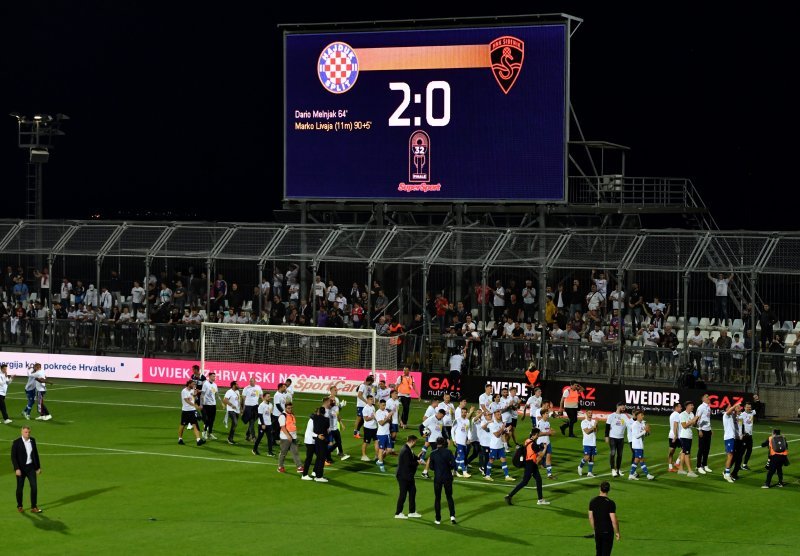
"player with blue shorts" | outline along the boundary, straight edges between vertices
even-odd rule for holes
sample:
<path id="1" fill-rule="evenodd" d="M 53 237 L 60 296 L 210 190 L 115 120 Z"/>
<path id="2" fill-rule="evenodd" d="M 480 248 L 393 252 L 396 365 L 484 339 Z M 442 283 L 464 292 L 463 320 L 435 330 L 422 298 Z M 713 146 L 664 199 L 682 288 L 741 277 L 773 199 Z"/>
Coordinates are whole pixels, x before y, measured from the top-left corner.
<path id="1" fill-rule="evenodd" d="M 579 476 L 583 476 L 583 469 L 588 463 L 588 477 L 594 477 L 593 471 L 594 459 L 596 455 L 596 440 L 597 422 L 593 418 L 591 410 L 587 409 L 585 412 L 585 417 L 581 424 L 581 428 L 583 435 L 583 456 L 578 467 L 578 472 Z"/>

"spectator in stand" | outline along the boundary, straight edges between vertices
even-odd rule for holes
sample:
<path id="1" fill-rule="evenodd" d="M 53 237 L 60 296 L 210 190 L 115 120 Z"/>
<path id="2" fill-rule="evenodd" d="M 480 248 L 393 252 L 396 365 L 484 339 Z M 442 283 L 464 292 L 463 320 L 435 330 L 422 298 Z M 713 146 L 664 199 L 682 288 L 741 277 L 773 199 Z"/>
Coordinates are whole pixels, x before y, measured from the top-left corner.
<path id="1" fill-rule="evenodd" d="M 85 292 L 85 288 L 81 280 L 77 280 L 74 289 L 73 287 L 73 292 L 75 296 L 75 304 L 78 305 L 84 303 Z"/>
<path id="2" fill-rule="evenodd" d="M 317 317 L 316 326 L 322 328 L 328 326 L 329 312 L 328 307 L 327 309 L 327 304 L 324 304 L 317 313 Z"/>
<path id="3" fill-rule="evenodd" d="M 39 298 L 45 305 L 49 304 L 50 300 L 51 279 L 48 267 L 44 266 L 41 271 L 34 269 L 34 276 L 39 279 Z"/>
<path id="4" fill-rule="evenodd" d="M 576 311 L 569 322 L 571 329 L 575 331 L 578 335 L 582 335 L 584 331 L 584 320 L 582 315 L 580 311 Z"/>
<path id="5" fill-rule="evenodd" d="M 328 307 L 333 306 L 335 303 L 336 297 L 338 293 L 338 288 L 332 279 L 328 279 L 328 285 L 326 289 L 326 301 Z"/>
<path id="6" fill-rule="evenodd" d="M 310 292 L 310 296 L 315 308 L 318 309 L 321 307 L 321 303 L 325 297 L 325 285 L 320 275 L 316 275 L 312 284 Z"/>
<path id="7" fill-rule="evenodd" d="M 733 374 L 732 379 L 737 382 L 739 381 L 743 381 L 744 377 L 742 375 L 743 362 L 745 355 L 745 350 L 746 350 L 744 342 L 740 340 L 740 336 L 737 332 L 733 337 L 732 347 L 731 345 L 732 352 L 731 356 L 732 360 L 732 372 Z"/>
<path id="8" fill-rule="evenodd" d="M 704 342 L 704 338 L 699 327 L 696 327 L 693 334 L 689 334 L 687 338 L 689 349 L 689 360 L 696 370 L 698 374 L 701 370 L 702 349 Z"/>
<path id="9" fill-rule="evenodd" d="M 388 307 L 388 300 L 382 288 L 375 291 L 375 296 L 373 306 L 374 310 L 373 315 L 373 321 L 382 314 L 384 314 Z"/>
<path id="10" fill-rule="evenodd" d="M 175 284 L 175 288 L 173 292 L 173 303 L 178 309 L 180 313 L 183 313 L 186 305 L 187 297 L 187 293 L 182 280 L 176 280 Z"/>
<path id="11" fill-rule="evenodd" d="M 446 315 L 449 302 L 442 292 L 436 292 L 435 309 L 440 334 L 444 334 L 447 328 Z"/>
<path id="12" fill-rule="evenodd" d="M 361 290 L 357 282 L 353 282 L 350 293 L 348 299 L 350 305 L 353 305 L 356 301 L 360 302 L 361 298 Z"/>
<path id="13" fill-rule="evenodd" d="M 139 312 L 143 312 L 144 303 L 145 299 L 145 290 L 143 289 L 138 281 L 134 281 L 131 291 L 132 308 L 133 318 L 135 318 Z"/>
<path id="14" fill-rule="evenodd" d="M 15 303 L 27 303 L 29 295 L 29 290 L 27 285 L 26 285 L 22 276 L 17 276 L 15 280 L 16 282 L 13 288 L 13 298 Z"/>
<path id="15" fill-rule="evenodd" d="M 158 297 L 158 305 L 171 305 L 173 292 L 168 286 L 166 282 L 161 282 L 160 289 Z M 90 290 L 94 287 L 90 285 Z"/>
<path id="16" fill-rule="evenodd" d="M 731 356 L 732 340 L 727 331 L 728 330 L 722 329 L 719 337 L 716 342 L 716 347 L 718 351 L 718 357 L 720 372 L 720 380 L 723 382 L 728 382 L 731 378 Z"/>
<path id="17" fill-rule="evenodd" d="M 273 296 L 277 295 L 283 299 L 285 295 L 283 289 L 285 276 L 279 267 L 276 264 L 273 268 L 273 272 L 272 279 L 273 277 L 272 292 Z"/>
<path id="18" fill-rule="evenodd" d="M 651 322 L 646 329 L 640 329 L 638 333 L 642 339 L 644 347 L 643 359 L 644 369 L 644 379 L 655 379 L 655 369 L 658 368 L 658 355 L 657 350 L 660 336 Z M 659 373 L 661 372 L 659 368 Z"/>
<path id="19" fill-rule="evenodd" d="M 769 350 L 773 339 L 773 325 L 779 322 L 779 321 L 775 314 L 771 309 L 769 303 L 763 303 L 761 312 L 758 317 L 758 321 L 760 325 L 761 329 L 760 344 L 762 352 Z"/>
<path id="20" fill-rule="evenodd" d="M 285 283 L 288 289 L 291 289 L 291 286 L 296 285 L 298 286 L 298 293 L 299 291 L 299 271 L 300 269 L 298 265 L 294 263 L 290 263 L 285 273 Z"/>
<path id="21" fill-rule="evenodd" d="M 719 273 L 715 279 L 709 271 L 708 277 L 715 285 L 715 310 L 716 326 L 727 326 L 727 318 L 728 320 L 727 308 L 728 286 L 734 275 L 732 271 L 726 279 L 723 273 Z"/>
<path id="22" fill-rule="evenodd" d="M 107 318 L 110 318 L 114 301 L 111 293 L 109 292 L 107 287 L 103 286 L 101 289 L 101 292 L 98 301 L 99 306 Z"/>
<path id="23" fill-rule="evenodd" d="M 785 365 L 784 355 L 785 349 L 785 345 L 782 332 L 779 332 L 773 336 L 768 352 L 772 353 L 772 361 L 776 379 L 775 386 L 786 386 Z"/>
<path id="24" fill-rule="evenodd" d="M 503 321 L 503 317 L 506 307 L 506 292 L 502 285 L 501 280 L 496 280 L 495 287 L 492 291 L 493 295 L 493 314 L 495 322 Z"/>
<path id="25" fill-rule="evenodd" d="M 279 295 L 275 294 L 273 297 L 272 305 L 270 313 L 269 324 L 276 325 L 282 325 L 286 313 L 286 309 Z"/>
<path id="26" fill-rule="evenodd" d="M 244 302 L 241 290 L 240 290 L 237 282 L 232 282 L 229 289 L 226 294 L 226 298 L 228 307 L 235 312 L 238 312 L 241 308 Z"/>
<path id="27" fill-rule="evenodd" d="M 63 306 L 69 305 L 71 301 L 70 297 L 73 290 L 73 286 L 67 277 L 62 279 L 62 283 L 60 287 L 60 298 Z"/>
<path id="28" fill-rule="evenodd" d="M 205 295 L 207 284 L 207 276 L 204 272 L 198 276 L 196 275 L 191 278 L 189 283 L 190 287 L 189 296 L 189 303 L 192 307 L 204 305 L 205 303 Z"/>
<path id="29" fill-rule="evenodd" d="M 455 314 L 458 318 L 458 322 L 462 324 L 466 322 L 466 318 L 470 313 L 466 308 L 463 301 L 458 301 L 455 308 Z"/>
<path id="30" fill-rule="evenodd" d="M 524 320 L 529 323 L 535 321 L 535 314 L 536 290 L 533 286 L 533 283 L 531 279 L 526 279 L 525 286 L 522 290 L 522 297 Z M 557 301 L 562 302 L 562 297 L 560 294 Z M 563 289 L 562 284 L 558 287 Z"/>
<path id="31" fill-rule="evenodd" d="M 644 298 L 640 291 L 638 283 L 631 283 L 630 294 L 628 298 L 628 308 L 630 309 L 632 316 L 632 331 L 640 330 L 642 325 L 644 310 Z"/>
<path id="32" fill-rule="evenodd" d="M 484 286 L 480 281 L 474 287 L 474 292 L 476 300 L 477 307 L 480 309 L 483 305 L 488 305 L 491 289 L 488 285 Z"/>
<path id="33" fill-rule="evenodd" d="M 511 293 L 509 297 L 509 301 L 507 310 L 507 314 L 513 317 L 515 321 L 521 322 L 525 320 L 523 305 L 521 301 L 516 293 Z"/>
<path id="34" fill-rule="evenodd" d="M 557 291 L 555 292 L 554 299 L 555 304 L 558 310 L 566 312 L 569 308 L 569 294 L 565 291 L 563 282 L 559 282 L 557 285 Z"/>
<path id="35" fill-rule="evenodd" d="M 327 326 L 333 328 L 344 328 L 344 322 L 340 311 L 334 307 L 329 309 Z"/>
<path id="36" fill-rule="evenodd" d="M 663 334 L 660 335 L 659 346 L 665 350 L 662 353 L 663 360 L 667 365 L 670 371 L 674 372 L 676 364 L 678 360 L 678 354 L 677 350 L 679 340 L 677 335 L 674 331 L 671 324 L 668 323 L 664 325 Z"/>
<path id="37" fill-rule="evenodd" d="M 616 310 L 620 316 L 626 314 L 626 306 L 625 299 L 626 295 L 621 283 L 618 282 L 617 287 L 608 293 L 608 299 L 610 300 L 612 312 Z"/>
<path id="38" fill-rule="evenodd" d="M 560 328 L 559 323 L 554 321 L 550 333 L 551 348 L 556 362 L 556 373 L 561 373 L 566 371 L 566 356 L 565 352 L 566 332 Z"/>
<path id="39" fill-rule="evenodd" d="M 13 289 L 16 283 L 16 274 L 11 266 L 8 266 L 3 276 L 4 280 L 3 283 L 3 287 L 6 294 L 6 298 L 11 301 L 12 295 Z"/>
<path id="40" fill-rule="evenodd" d="M 301 315 L 305 320 L 305 322 L 309 322 L 313 315 L 313 311 L 311 306 L 306 299 L 301 299 L 300 304 L 297 309 L 298 311 L 298 319 Z"/>
<path id="41" fill-rule="evenodd" d="M 597 285 L 594 282 L 590 287 L 590 292 L 586 296 L 586 304 L 589 310 L 601 311 L 605 306 L 606 297 L 598 289 Z"/>
<path id="42" fill-rule="evenodd" d="M 557 308 L 555 304 L 552 296 L 548 295 L 545 297 L 547 298 L 545 310 L 545 321 L 548 328 L 552 328 L 554 323 L 556 322 Z"/>
<path id="43" fill-rule="evenodd" d="M 353 328 L 359 329 L 363 327 L 364 319 L 364 311 L 359 301 L 355 301 L 350 311 L 351 322 L 353 323 Z"/>
<path id="44" fill-rule="evenodd" d="M 212 310 L 223 308 L 225 298 L 228 292 L 228 285 L 221 273 L 218 273 L 217 278 L 213 286 L 213 292 L 214 302 L 212 305 Z"/>
<path id="45" fill-rule="evenodd" d="M 574 315 L 576 311 L 583 313 L 584 307 L 585 296 L 580 290 L 580 283 L 578 279 L 573 279 L 571 287 L 568 293 L 569 301 L 569 315 Z"/>
<path id="46" fill-rule="evenodd" d="M 608 298 L 608 293 L 607 289 L 608 283 L 605 272 L 601 271 L 598 272 L 593 268 L 591 277 L 593 282 L 597 287 L 597 291 L 598 291 L 602 294 L 604 298 Z"/>
<path id="47" fill-rule="evenodd" d="M 385 314 L 378 317 L 378 320 L 375 326 L 376 333 L 381 336 L 385 336 L 388 335 L 389 327 L 389 323 L 387 323 Z"/>

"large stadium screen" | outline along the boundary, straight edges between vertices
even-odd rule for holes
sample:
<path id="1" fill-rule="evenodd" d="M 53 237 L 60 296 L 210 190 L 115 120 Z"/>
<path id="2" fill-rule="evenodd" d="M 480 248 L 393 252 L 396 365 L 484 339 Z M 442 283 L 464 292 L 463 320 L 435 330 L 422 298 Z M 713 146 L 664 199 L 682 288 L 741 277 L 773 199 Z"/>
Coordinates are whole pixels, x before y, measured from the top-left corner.
<path id="1" fill-rule="evenodd" d="M 565 200 L 568 86 L 567 72 L 568 28 L 562 23 L 486 27 L 304 33 L 285 32 L 285 198 L 328 200 L 352 199 L 410 201 L 561 201 Z"/>

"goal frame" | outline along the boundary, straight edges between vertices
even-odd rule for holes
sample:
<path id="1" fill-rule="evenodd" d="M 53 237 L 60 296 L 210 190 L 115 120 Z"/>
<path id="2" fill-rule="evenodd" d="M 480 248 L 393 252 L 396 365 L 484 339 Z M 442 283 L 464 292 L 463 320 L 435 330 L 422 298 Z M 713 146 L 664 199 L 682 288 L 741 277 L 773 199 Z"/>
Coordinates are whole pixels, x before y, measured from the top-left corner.
<path id="1" fill-rule="evenodd" d="M 375 373 L 377 369 L 377 332 L 373 329 L 327 328 L 277 325 L 202 322 L 200 333 L 200 358 L 201 368 L 205 369 L 205 329 L 240 330 L 258 332 L 278 332 L 300 334 L 307 332 L 308 337 L 339 336 L 369 340 L 371 345 L 371 372 Z"/>

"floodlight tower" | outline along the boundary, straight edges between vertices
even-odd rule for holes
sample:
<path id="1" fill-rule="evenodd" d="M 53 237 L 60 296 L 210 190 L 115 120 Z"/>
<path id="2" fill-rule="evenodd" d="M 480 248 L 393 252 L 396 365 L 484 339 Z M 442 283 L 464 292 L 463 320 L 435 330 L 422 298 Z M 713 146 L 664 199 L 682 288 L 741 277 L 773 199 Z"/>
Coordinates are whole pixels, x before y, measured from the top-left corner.
<path id="1" fill-rule="evenodd" d="M 46 114 L 36 114 L 31 118 L 15 113 L 9 114 L 16 119 L 18 124 L 18 146 L 23 149 L 27 149 L 29 154 L 27 166 L 26 220 L 43 220 L 43 165 L 49 161 L 50 151 L 54 147 L 55 137 L 66 134 L 61 130 L 62 123 L 70 118 L 64 114 L 58 114 L 54 117 Z"/>

